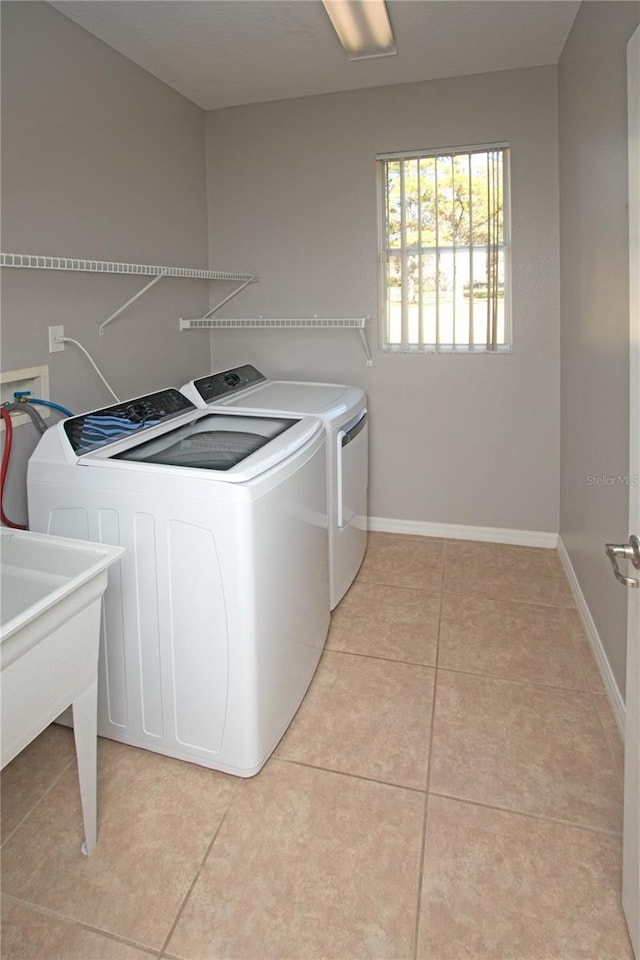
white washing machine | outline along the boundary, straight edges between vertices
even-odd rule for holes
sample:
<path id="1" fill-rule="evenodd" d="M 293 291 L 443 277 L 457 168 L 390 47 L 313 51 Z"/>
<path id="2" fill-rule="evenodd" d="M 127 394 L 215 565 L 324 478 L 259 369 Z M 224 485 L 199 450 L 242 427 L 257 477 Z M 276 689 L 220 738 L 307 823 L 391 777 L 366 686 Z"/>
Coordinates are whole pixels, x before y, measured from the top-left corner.
<path id="1" fill-rule="evenodd" d="M 314 415 L 323 421 L 327 434 L 327 483 L 329 527 L 330 608 L 334 609 L 349 588 L 362 562 L 367 546 L 368 433 L 367 397 L 360 388 L 341 384 L 269 380 L 252 365 L 245 365 L 190 381 L 180 389 L 191 401 L 200 406 L 276 414 Z"/>
<path id="2" fill-rule="evenodd" d="M 28 470 L 29 521 L 31 530 L 124 546 L 127 552 L 110 574 L 105 599 L 99 675 L 99 733 L 107 737 L 245 777 L 257 774 L 285 731 L 306 692 L 323 649 L 329 623 L 326 488 L 326 435 L 320 420 L 309 417 L 243 415 L 234 411 L 197 409 L 178 390 L 170 389 L 59 422 L 44 434 L 30 460 Z"/>

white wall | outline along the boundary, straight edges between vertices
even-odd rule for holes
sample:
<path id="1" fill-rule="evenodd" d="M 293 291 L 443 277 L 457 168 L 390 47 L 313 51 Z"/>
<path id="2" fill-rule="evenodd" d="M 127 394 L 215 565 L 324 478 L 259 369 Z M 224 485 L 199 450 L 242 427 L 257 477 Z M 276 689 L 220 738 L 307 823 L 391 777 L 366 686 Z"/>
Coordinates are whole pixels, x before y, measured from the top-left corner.
<path id="1" fill-rule="evenodd" d="M 620 691 L 624 696 L 626 643 L 626 591 L 616 582 L 604 552 L 604 543 L 628 541 L 628 487 L 616 480 L 629 474 L 629 338 L 626 43 L 640 20 L 640 2 L 591 2 L 582 4 L 559 63 L 562 366 L 561 501 L 560 531 Z"/>
<path id="2" fill-rule="evenodd" d="M 559 449 L 559 296 L 556 69 L 544 67 L 261 104 L 210 112 L 206 117 L 210 256 L 214 266 L 256 272 L 262 279 L 226 306 L 221 316 L 377 316 L 376 152 L 506 141 L 512 144 L 513 276 L 514 351 L 508 356 L 389 355 L 378 352 L 375 321 L 369 327 L 375 366 L 367 369 L 356 332 L 217 332 L 212 337 L 212 362 L 215 369 L 252 361 L 269 376 L 356 383 L 368 391 L 371 415 L 370 513 L 375 517 L 557 532 Z"/>
<path id="3" fill-rule="evenodd" d="M 142 263 L 207 267 L 204 112 L 44 3 L 2 2 L 2 251 Z M 79 413 L 112 401 L 85 359 L 70 345 L 62 353 L 48 354 L 47 326 L 63 323 L 66 335 L 83 342 L 122 399 L 184 381 L 198 364 L 201 343 L 178 331 L 179 316 L 197 315 L 207 304 L 208 285 L 205 281 L 163 280 L 100 337 L 96 327 L 148 281 L 139 278 L 3 269 L 2 274 L 2 371 L 49 364 L 51 398 Z M 36 437 L 31 425 L 16 430 L 17 444 L 5 506 L 10 519 L 24 519 L 25 481 L 24 463 Z"/>

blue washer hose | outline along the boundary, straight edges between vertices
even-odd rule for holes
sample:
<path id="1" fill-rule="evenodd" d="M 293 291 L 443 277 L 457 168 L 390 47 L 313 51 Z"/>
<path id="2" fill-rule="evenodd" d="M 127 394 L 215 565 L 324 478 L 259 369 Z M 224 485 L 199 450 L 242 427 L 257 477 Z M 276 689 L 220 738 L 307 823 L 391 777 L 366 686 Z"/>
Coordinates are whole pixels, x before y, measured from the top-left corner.
<path id="1" fill-rule="evenodd" d="M 66 408 L 54 402 L 32 397 L 29 391 L 19 391 L 14 393 L 14 398 L 19 402 L 26 402 L 36 405 L 41 405 L 52 409 L 62 414 L 62 415 L 71 417 L 75 415 Z"/>

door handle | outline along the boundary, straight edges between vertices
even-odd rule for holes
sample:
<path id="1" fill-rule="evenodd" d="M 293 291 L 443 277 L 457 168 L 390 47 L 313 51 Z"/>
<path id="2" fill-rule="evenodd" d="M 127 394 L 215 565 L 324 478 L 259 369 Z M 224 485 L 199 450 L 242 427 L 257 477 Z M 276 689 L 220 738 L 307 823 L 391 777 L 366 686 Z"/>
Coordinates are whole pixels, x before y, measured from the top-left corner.
<path id="1" fill-rule="evenodd" d="M 336 521 L 338 529 L 342 529 L 343 525 L 343 442 L 346 435 L 345 430 L 340 430 L 337 435 L 336 443 L 337 473 L 336 510 Z"/>
<path id="2" fill-rule="evenodd" d="M 631 535 L 628 544 L 606 544 L 605 549 L 607 555 L 612 565 L 614 574 L 617 580 L 626 586 L 634 588 L 640 587 L 640 580 L 636 578 L 625 577 L 620 571 L 618 565 L 618 558 L 622 559 L 629 560 L 636 569 L 640 569 L 640 539 L 635 535 Z"/>

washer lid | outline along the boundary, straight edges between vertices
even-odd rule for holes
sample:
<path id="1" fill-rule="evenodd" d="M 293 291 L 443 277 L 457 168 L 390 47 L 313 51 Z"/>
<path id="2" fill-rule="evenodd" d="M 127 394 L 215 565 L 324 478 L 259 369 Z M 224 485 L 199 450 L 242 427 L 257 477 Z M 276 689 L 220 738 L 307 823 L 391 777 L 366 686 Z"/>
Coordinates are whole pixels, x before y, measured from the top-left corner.
<path id="1" fill-rule="evenodd" d="M 166 433 L 139 443 L 132 448 L 115 454 L 114 459 L 187 468 L 226 472 L 256 453 L 276 438 L 300 422 L 290 418 L 251 418 L 212 413 L 198 420 L 173 429 Z M 261 470 L 269 465 L 266 461 L 261 458 Z"/>
<path id="2" fill-rule="evenodd" d="M 324 442 L 323 424 L 318 418 L 285 412 L 278 416 L 256 411 L 198 408 L 177 390 L 170 388 L 163 391 L 126 401 L 59 422 L 45 434 L 30 459 L 30 470 L 37 464 L 63 462 L 104 469 L 144 469 L 179 475 L 185 469 L 204 471 L 218 479 L 236 483 L 253 479 L 315 443 Z"/>
<path id="3" fill-rule="evenodd" d="M 242 483 L 259 477 L 272 469 L 289 464 L 324 442 L 325 433 L 321 420 L 313 417 L 251 415 L 242 411 L 211 410 L 197 410 L 169 423 L 162 423 L 149 428 L 145 434 L 138 433 L 82 455 L 75 462 L 80 466 L 107 469 L 145 471 L 165 476 L 184 477 L 186 472 L 230 483 Z"/>

